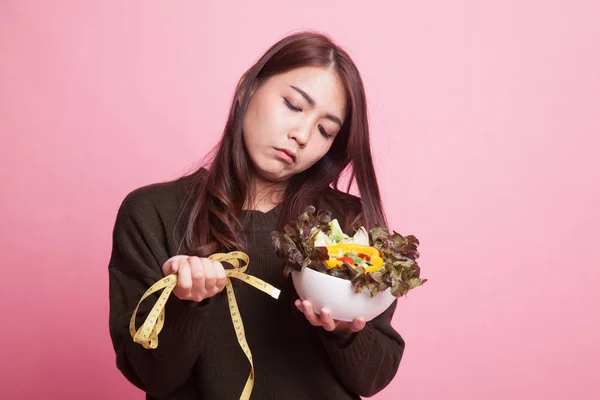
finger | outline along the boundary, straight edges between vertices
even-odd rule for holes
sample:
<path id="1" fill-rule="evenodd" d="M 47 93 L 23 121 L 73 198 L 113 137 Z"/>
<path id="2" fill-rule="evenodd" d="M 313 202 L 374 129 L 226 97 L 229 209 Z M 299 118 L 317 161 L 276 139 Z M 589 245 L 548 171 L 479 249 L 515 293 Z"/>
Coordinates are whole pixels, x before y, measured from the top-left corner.
<path id="1" fill-rule="evenodd" d="M 222 291 L 226 284 L 227 278 L 225 271 L 221 263 L 217 261 L 212 261 L 215 272 L 216 278 L 216 282 L 215 284 L 217 292 L 221 292 Z"/>
<path id="2" fill-rule="evenodd" d="M 304 310 L 302 302 L 300 299 L 298 299 L 295 301 L 295 305 L 299 311 L 304 312 Z"/>
<path id="3" fill-rule="evenodd" d="M 313 310 L 312 304 L 308 301 L 307 300 L 303 302 L 302 303 L 303 307 L 305 316 L 311 324 L 311 325 L 316 326 L 321 326 L 321 322 L 320 318 Z"/>
<path id="4" fill-rule="evenodd" d="M 189 263 L 187 259 L 179 259 L 178 262 L 178 274 L 177 287 L 179 288 L 179 292 L 188 294 L 192 287 L 191 269 Z"/>
<path id="5" fill-rule="evenodd" d="M 177 259 L 175 259 L 171 261 L 170 265 L 171 269 L 170 273 L 177 273 L 178 271 L 179 263 Z"/>
<path id="6" fill-rule="evenodd" d="M 360 331 L 365 328 L 366 324 L 366 320 L 365 319 L 361 317 L 356 317 L 352 322 L 349 327 L 349 328 L 352 332 L 356 332 Z"/>
<path id="7" fill-rule="evenodd" d="M 173 264 L 175 260 L 171 259 L 164 263 L 161 269 L 164 276 L 167 276 L 173 273 Z"/>
<path id="8" fill-rule="evenodd" d="M 206 273 L 204 264 L 199 257 L 190 257 L 192 288 L 191 295 L 194 301 L 199 301 L 203 300 L 206 296 L 207 290 L 206 292 L 205 281 Z"/>
<path id="9" fill-rule="evenodd" d="M 173 273 L 177 273 L 180 259 L 187 259 L 187 256 L 179 255 L 180 256 L 176 256 L 172 257 L 165 262 L 162 267 L 162 271 L 165 276 L 167 276 Z"/>
<path id="10" fill-rule="evenodd" d="M 336 322 L 333 319 L 331 313 L 327 308 L 323 308 L 321 311 L 320 316 L 321 322 L 324 329 L 330 332 L 334 330 L 337 326 Z"/>
<path id="11" fill-rule="evenodd" d="M 216 279 L 217 281 L 216 271 L 215 267 L 212 261 L 207 259 L 202 259 L 202 264 L 204 268 L 205 278 L 205 283 L 204 285 L 207 296 L 212 296 L 217 293 L 216 286 Z"/>

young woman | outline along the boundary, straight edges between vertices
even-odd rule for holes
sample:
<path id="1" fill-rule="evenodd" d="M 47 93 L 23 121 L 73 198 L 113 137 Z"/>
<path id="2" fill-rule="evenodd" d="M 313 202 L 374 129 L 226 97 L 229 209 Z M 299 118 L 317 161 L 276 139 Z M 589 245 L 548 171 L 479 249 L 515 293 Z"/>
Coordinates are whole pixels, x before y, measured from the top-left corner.
<path id="1" fill-rule="evenodd" d="M 147 393 L 147 399 L 239 399 L 251 367 L 237 341 L 230 317 L 227 298 L 223 290 L 226 280 L 223 264 L 207 259 L 212 253 L 242 250 L 251 257 L 248 273 L 267 282 L 283 291 L 277 300 L 244 283 L 233 285 L 256 370 L 252 398 L 297 400 L 354 399 L 375 394 L 388 385 L 396 373 L 404 350 L 404 340 L 390 325 L 396 304 L 367 324 L 359 315 L 351 324 L 332 320 L 328 309 L 316 314 L 310 303 L 298 301 L 292 283 L 284 278 L 281 264 L 270 241 L 270 233 L 302 213 L 307 205 L 332 212 L 346 230 L 358 223 L 366 227 L 387 227 L 371 156 L 365 94 L 360 75 L 349 55 L 324 35 L 309 32 L 291 35 L 274 44 L 243 76 L 236 89 L 224 133 L 210 164 L 174 181 L 153 184 L 132 191 L 121 204 L 114 227 L 112 252 L 109 266 L 110 288 L 110 330 L 119 370 L 133 384 Z M 128 330 L 130 317 L 144 292 L 155 282 L 176 271 L 178 282 L 165 307 L 165 323 L 156 349 L 146 349 L 133 341 Z M 341 174 L 348 169 L 360 192 L 360 198 L 337 189 Z M 137 312 L 142 322 L 153 303 Z"/>

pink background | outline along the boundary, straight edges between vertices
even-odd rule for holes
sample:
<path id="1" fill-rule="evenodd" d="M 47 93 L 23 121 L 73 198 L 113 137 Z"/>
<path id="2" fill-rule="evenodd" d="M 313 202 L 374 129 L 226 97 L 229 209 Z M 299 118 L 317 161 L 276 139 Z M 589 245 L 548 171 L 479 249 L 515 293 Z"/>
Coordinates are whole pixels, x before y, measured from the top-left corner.
<path id="1" fill-rule="evenodd" d="M 390 221 L 400 233 L 413 233 L 421 239 L 423 275 L 431 281 L 401 300 L 394 323 L 408 344 L 397 378 L 376 399 L 591 399 L 600 399 L 600 259 L 598 248 L 600 217 L 600 4 L 594 1 L 369 1 L 367 6 L 347 1 L 308 0 L 301 2 L 263 1 L 1 1 L 0 6 L 0 228 L 3 274 L 0 376 L 3 398 L 143 399 L 142 395 L 117 372 L 108 332 L 108 293 L 107 268 L 115 211 L 127 192 L 144 184 L 173 178 L 191 168 L 219 137 L 236 80 L 266 47 L 287 33 L 301 29 L 325 30 L 349 50 L 366 79 L 377 164 Z"/>

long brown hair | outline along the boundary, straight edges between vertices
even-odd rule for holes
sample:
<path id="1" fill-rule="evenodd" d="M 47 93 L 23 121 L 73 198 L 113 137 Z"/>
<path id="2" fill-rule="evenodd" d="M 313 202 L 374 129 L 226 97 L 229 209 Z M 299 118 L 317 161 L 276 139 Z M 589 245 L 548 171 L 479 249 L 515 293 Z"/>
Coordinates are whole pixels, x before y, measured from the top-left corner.
<path id="1" fill-rule="evenodd" d="M 338 194 L 342 173 L 349 173 L 347 192 L 355 181 L 362 201 L 362 213 L 356 219 L 368 229 L 375 225 L 387 227 L 370 149 L 370 139 L 365 92 L 359 71 L 348 54 L 324 34 L 312 32 L 302 32 L 285 37 L 267 50 L 262 56 L 242 77 L 237 86 L 221 140 L 214 150 L 211 164 L 194 174 L 196 188 L 185 234 L 185 244 L 192 254 L 204 257 L 216 251 L 245 250 L 245 240 L 243 236 L 244 221 L 239 218 L 245 202 L 254 195 L 251 185 L 254 169 L 243 143 L 242 127 L 252 90 L 271 77 L 300 67 L 311 66 L 330 68 L 338 74 L 345 88 L 347 99 L 347 117 L 328 153 L 313 166 L 290 179 L 286 188 L 281 206 L 280 225 L 301 214 L 306 206 L 315 202 L 319 194 L 332 186 Z M 339 196 L 347 202 L 352 202 L 351 196 Z"/>

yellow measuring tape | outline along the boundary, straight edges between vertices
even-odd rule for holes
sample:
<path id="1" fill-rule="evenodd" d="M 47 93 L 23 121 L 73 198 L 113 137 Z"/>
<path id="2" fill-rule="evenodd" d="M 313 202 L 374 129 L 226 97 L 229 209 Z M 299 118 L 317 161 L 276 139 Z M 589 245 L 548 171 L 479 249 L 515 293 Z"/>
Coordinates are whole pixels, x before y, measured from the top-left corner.
<path id="1" fill-rule="evenodd" d="M 138 303 L 131 317 L 129 329 L 134 342 L 141 344 L 145 349 L 155 349 L 158 345 L 158 336 L 164 325 L 165 313 L 164 308 L 167 300 L 177 283 L 177 274 L 173 273 L 158 281 L 147 290 Z M 238 342 L 250 362 L 251 370 L 245 386 L 239 400 L 249 400 L 254 382 L 254 369 L 252 355 L 245 337 L 245 333 L 230 278 L 237 278 L 270 295 L 277 300 L 281 290 L 257 278 L 244 273 L 249 264 L 249 258 L 247 254 L 237 251 L 227 253 L 219 253 L 211 255 L 209 259 L 221 262 L 226 262 L 232 265 L 234 269 L 226 269 L 225 272 L 227 276 L 226 289 L 231 318 L 237 337 Z M 145 298 L 162 289 L 164 290 L 146 318 L 142 326 L 136 332 L 135 325 L 136 314 L 140 305 Z M 246 264 L 240 268 L 240 260 Z"/>

